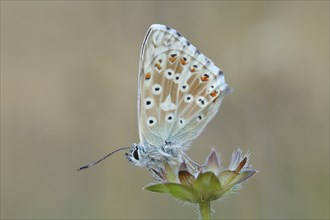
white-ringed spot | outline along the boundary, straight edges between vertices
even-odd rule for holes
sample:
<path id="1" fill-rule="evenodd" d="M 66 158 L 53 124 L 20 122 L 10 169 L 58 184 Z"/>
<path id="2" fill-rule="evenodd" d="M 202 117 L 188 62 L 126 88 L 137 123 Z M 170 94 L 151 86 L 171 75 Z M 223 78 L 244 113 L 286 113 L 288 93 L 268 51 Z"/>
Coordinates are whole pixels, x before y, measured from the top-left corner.
<path id="1" fill-rule="evenodd" d="M 187 92 L 189 88 L 189 85 L 187 83 L 183 83 L 180 88 L 181 92 Z"/>
<path id="2" fill-rule="evenodd" d="M 145 109 L 151 109 L 154 105 L 154 100 L 151 98 L 149 97 L 145 99 Z"/>
<path id="3" fill-rule="evenodd" d="M 200 106 L 200 107 L 204 107 L 208 104 L 206 99 L 204 99 L 206 98 L 202 96 L 198 96 L 196 99 L 196 104 Z"/>
<path id="4" fill-rule="evenodd" d="M 175 74 L 173 79 L 174 81 L 174 83 L 179 83 L 180 81 L 180 77 L 181 79 L 180 74 L 176 73 L 178 74 Z"/>
<path id="5" fill-rule="evenodd" d="M 194 95 L 188 94 L 184 97 L 184 101 L 187 103 L 191 103 L 193 100 L 193 96 Z"/>
<path id="6" fill-rule="evenodd" d="M 166 115 L 166 121 L 168 122 L 172 122 L 174 119 L 174 114 L 172 113 L 170 113 Z"/>
<path id="7" fill-rule="evenodd" d="M 207 90 L 207 93 L 212 93 L 210 92 L 214 91 L 215 85 L 214 84 L 210 86 L 209 86 Z"/>
<path id="8" fill-rule="evenodd" d="M 158 95 L 161 94 L 162 90 L 162 86 L 158 84 L 154 84 L 152 87 L 152 91 L 154 95 Z"/>
<path id="9" fill-rule="evenodd" d="M 167 69 L 165 72 L 165 77 L 170 80 L 171 79 L 173 79 L 174 75 L 174 71 L 171 69 Z"/>
<path id="10" fill-rule="evenodd" d="M 151 116 L 147 118 L 147 125 L 151 127 L 152 126 L 153 126 L 157 123 L 157 119 L 155 117 Z"/>
<path id="11" fill-rule="evenodd" d="M 182 126 L 185 124 L 185 119 L 184 118 L 180 118 L 178 121 L 178 123 L 181 127 Z"/>

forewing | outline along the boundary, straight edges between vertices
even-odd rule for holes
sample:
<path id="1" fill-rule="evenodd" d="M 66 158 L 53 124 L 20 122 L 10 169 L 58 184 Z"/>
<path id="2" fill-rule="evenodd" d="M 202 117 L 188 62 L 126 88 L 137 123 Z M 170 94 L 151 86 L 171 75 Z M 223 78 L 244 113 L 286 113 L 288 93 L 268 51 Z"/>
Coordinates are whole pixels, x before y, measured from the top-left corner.
<path id="1" fill-rule="evenodd" d="M 214 63 L 202 54 L 179 33 L 174 29 L 161 25 L 152 25 L 148 31 L 142 46 L 140 61 L 139 74 L 138 108 L 139 132 L 141 142 L 145 145 L 158 147 L 167 143 L 171 144 L 186 145 L 200 134 L 207 124 L 213 118 L 220 106 L 223 96 L 230 90 L 228 86 L 225 82 L 223 72 L 213 64 Z"/>

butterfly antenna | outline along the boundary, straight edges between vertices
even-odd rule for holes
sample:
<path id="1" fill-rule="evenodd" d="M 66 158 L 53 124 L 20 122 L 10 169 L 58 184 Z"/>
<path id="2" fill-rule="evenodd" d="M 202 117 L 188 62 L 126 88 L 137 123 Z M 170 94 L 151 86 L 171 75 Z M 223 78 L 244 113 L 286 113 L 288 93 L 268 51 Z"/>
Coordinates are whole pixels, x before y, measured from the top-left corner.
<path id="1" fill-rule="evenodd" d="M 86 169 L 99 163 L 107 158 L 113 154 L 118 152 L 118 151 L 130 149 L 130 147 L 125 147 L 117 149 L 116 150 L 112 152 L 97 160 L 84 166 L 80 167 L 77 171 L 79 171 L 85 169 Z"/>

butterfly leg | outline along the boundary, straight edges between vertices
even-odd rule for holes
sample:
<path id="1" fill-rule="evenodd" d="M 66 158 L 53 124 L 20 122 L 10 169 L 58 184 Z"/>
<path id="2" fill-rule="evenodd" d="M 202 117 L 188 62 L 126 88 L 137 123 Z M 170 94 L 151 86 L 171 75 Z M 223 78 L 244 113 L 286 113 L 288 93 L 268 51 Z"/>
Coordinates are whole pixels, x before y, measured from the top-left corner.
<path id="1" fill-rule="evenodd" d="M 162 173 L 164 172 L 158 172 L 156 169 L 152 168 L 148 168 L 149 171 L 153 177 L 157 182 L 164 182 L 165 179 Z"/>
<path id="2" fill-rule="evenodd" d="M 200 165 L 195 162 L 188 156 L 184 153 L 182 154 L 183 160 L 187 165 L 189 167 L 195 172 L 197 172 L 201 171 L 201 170 L 203 166 Z"/>

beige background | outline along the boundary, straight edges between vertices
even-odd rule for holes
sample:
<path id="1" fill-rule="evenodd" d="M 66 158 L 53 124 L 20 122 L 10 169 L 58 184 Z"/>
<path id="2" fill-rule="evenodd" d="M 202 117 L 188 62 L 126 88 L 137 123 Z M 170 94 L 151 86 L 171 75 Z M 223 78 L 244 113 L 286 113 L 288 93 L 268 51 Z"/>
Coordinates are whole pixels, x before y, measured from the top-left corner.
<path id="1" fill-rule="evenodd" d="M 194 142 L 188 154 L 198 162 L 202 163 L 213 145 L 222 153 L 224 165 L 228 165 L 232 151 L 238 147 L 250 151 L 254 167 L 261 171 L 256 177 L 248 181 L 241 192 L 213 205 L 216 218 L 247 219 L 329 218 L 329 1 L 252 1 L 167 2 L 105 1 L 94 2 L 84 1 L 1 1 L 1 218 L 30 219 L 52 219 L 138 218 L 142 219 L 169 218 L 196 218 L 195 207 L 183 205 L 169 196 L 142 191 L 142 187 L 153 181 L 147 170 L 131 166 L 121 153 L 84 172 L 75 172 L 79 166 L 98 158 L 115 149 L 139 141 L 138 136 L 136 111 L 137 75 L 140 47 L 146 31 L 152 23 L 162 23 L 175 28 L 224 70 L 227 82 L 236 90 L 225 99 L 220 114 L 211 122 L 204 133 Z"/>

